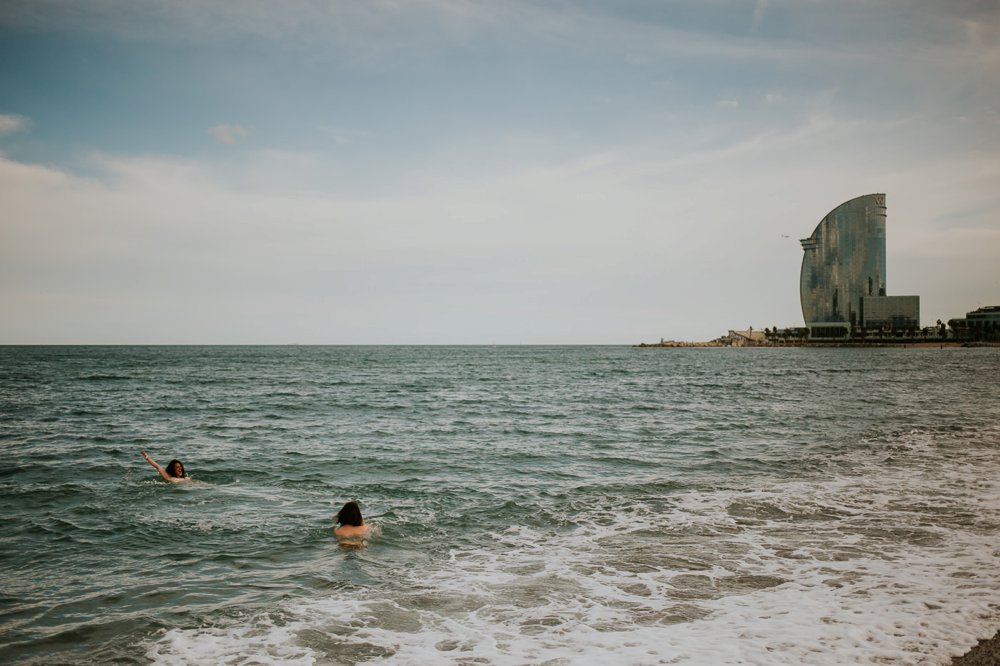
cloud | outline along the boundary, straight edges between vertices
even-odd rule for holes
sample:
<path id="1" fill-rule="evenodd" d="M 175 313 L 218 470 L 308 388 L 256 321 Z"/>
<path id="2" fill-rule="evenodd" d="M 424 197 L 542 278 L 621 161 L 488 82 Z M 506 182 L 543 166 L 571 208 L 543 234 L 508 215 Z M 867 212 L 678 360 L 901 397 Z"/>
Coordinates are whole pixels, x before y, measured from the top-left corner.
<path id="1" fill-rule="evenodd" d="M 239 125 L 222 124 L 213 127 L 206 131 L 222 144 L 232 145 L 242 141 L 249 134 L 249 130 Z"/>
<path id="2" fill-rule="evenodd" d="M 757 0 L 752 17 L 751 28 L 751 32 L 757 32 L 762 22 L 764 14 L 769 4 L 769 0 Z"/>
<path id="3" fill-rule="evenodd" d="M 455 48 L 498 41 L 523 45 L 525 37 L 550 45 L 619 50 L 630 63 L 644 63 L 671 55 L 770 59 L 797 58 L 824 59 L 852 57 L 837 42 L 814 46 L 810 40 L 790 40 L 780 44 L 677 20 L 665 20 L 662 13 L 618 9 L 615 3 L 564 2 L 550 3 L 522 0 L 498 3 L 469 0 L 372 0 L 364 3 L 351 0 L 286 0 L 277 12 L 274 3 L 262 0 L 235 3 L 224 0 L 193 0 L 181 3 L 170 0 L 152 0 L 139 4 L 125 0 L 106 0 L 80 3 L 72 0 L 7 0 L 0 4 L 0 25 L 23 29 L 67 31 L 116 36 L 123 39 L 185 44 L 217 44 L 231 40 L 276 44 L 288 50 L 305 49 L 311 58 L 331 58 L 339 64 L 408 63 Z M 759 0 L 754 12 L 754 23 L 758 24 L 769 2 Z M 740 11 L 743 0 L 722 0 L 719 4 Z M 677 3 L 700 7 L 700 0 Z"/>
<path id="4" fill-rule="evenodd" d="M 897 123 L 859 122 L 830 115 L 814 117 L 795 127 L 752 134 L 715 147 L 684 146 L 663 138 L 555 159 L 539 159 L 529 153 L 500 169 L 472 169 L 503 150 L 504 137 L 458 148 L 444 160 L 430 160 L 379 192 L 300 185 L 335 182 L 360 166 L 302 153 L 249 152 L 237 160 L 212 164 L 164 158 L 105 157 L 88 165 L 100 178 L 0 158 L 0 310 L 11 314 L 0 322 L 0 342 L 300 342 L 305 343 L 630 342 L 661 337 L 708 339 L 736 325 L 799 325 L 798 276 L 802 252 L 795 239 L 806 236 L 828 210 L 860 193 L 887 191 L 890 207 L 888 246 L 893 293 L 920 293 L 925 319 L 956 317 L 996 292 L 996 273 L 990 259 L 1000 253 L 1000 234 L 992 217 L 998 160 L 988 156 L 948 155 L 912 140 L 932 130 L 919 118 Z M 377 168 L 368 176 L 378 181 L 385 173 Z"/>
<path id="5" fill-rule="evenodd" d="M 290 49 L 307 48 L 312 55 L 330 48 L 340 57 L 349 54 L 363 61 L 383 59 L 388 54 L 410 54 L 438 41 L 467 40 L 478 30 L 509 22 L 512 16 L 527 11 L 530 2 L 507 8 L 501 3 L 485 3 L 472 0 L 370 0 L 362 3 L 351 0 L 285 0 L 277 4 L 269 0 L 246 0 L 237 4 L 224 0 L 193 0 L 179 3 L 172 0 L 149 0 L 139 4 L 128 0 L 100 0 L 89 2 L 70 0 L 4 0 L 0 5 L 0 26 L 32 30 L 58 31 L 111 36 L 125 40 L 167 43 L 214 45 L 230 40 L 261 40 L 279 44 Z"/>
<path id="6" fill-rule="evenodd" d="M 0 114 L 0 136 L 17 132 L 27 128 L 30 124 L 30 120 L 22 116 L 9 114 Z"/>
<path id="7" fill-rule="evenodd" d="M 215 141 L 241 149 L 208 151 L 215 163 L 116 154 L 86 165 L 93 177 L 0 157 L 0 312 L 0 341 L 52 341 L 59 331 L 90 330 L 90 341 L 453 342 L 631 342 L 664 336 L 706 339 L 736 325 L 799 324 L 797 281 L 801 250 L 797 244 L 833 206 L 862 193 L 888 192 L 892 293 L 921 293 L 925 314 L 950 318 L 996 289 L 997 211 L 998 99 L 998 33 L 993 14 L 965 13 L 927 2 L 926 11 L 903 12 L 886 0 L 864 3 L 710 2 L 713 11 L 644 11 L 649 3 L 537 2 L 482 3 L 457 0 L 289 1 L 278 11 L 267 1 L 227 2 L 12 0 L 0 4 L 0 25 L 155 40 L 173 45 L 240 45 L 240 54 L 308 64 L 301 79 L 282 79 L 281 91 L 330 90 L 319 104 L 215 105 L 205 118 L 243 120 L 206 129 Z M 276 84 L 253 67 L 255 88 L 267 94 Z M 256 151 L 255 128 L 266 127 L 270 152 Z M 2 116 L 11 132 L 25 127 L 19 116 Z M 55 144 L 35 162 L 59 163 Z M 81 128 L 72 145 L 95 139 Z"/>

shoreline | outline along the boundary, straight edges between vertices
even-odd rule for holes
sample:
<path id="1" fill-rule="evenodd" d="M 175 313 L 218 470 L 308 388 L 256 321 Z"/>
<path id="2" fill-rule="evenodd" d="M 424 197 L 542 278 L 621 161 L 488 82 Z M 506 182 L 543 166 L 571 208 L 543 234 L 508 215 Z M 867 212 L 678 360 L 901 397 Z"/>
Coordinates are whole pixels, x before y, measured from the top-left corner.
<path id="1" fill-rule="evenodd" d="M 652 343 L 641 343 L 632 345 L 633 348 L 730 348 L 735 347 L 758 348 L 880 348 L 995 348 L 1000 347 L 999 342 L 938 341 L 858 341 L 854 342 L 838 341 L 805 341 L 772 343 L 766 342 L 731 344 L 714 340 L 704 342 L 682 341 L 664 341 Z"/>
<path id="2" fill-rule="evenodd" d="M 995 666 L 1000 663 L 1000 629 L 992 637 L 980 639 L 974 646 L 961 656 L 953 657 L 950 663 L 953 666 Z"/>

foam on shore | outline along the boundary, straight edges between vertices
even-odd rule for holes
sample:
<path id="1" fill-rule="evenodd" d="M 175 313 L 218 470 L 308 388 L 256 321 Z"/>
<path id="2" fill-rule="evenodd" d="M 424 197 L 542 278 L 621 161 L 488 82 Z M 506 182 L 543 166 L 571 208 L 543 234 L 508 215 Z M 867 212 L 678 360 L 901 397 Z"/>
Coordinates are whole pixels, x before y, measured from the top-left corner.
<path id="1" fill-rule="evenodd" d="M 945 465 L 931 437 L 915 431 L 896 452 L 907 459 L 907 466 L 884 464 L 884 453 L 858 452 L 861 474 L 814 482 L 790 481 L 753 489 L 724 489 L 675 495 L 666 507 L 658 497 L 630 508 L 625 526 L 594 510 L 566 528 L 514 526 L 493 529 L 482 543 L 448 548 L 446 557 L 401 571 L 379 570 L 378 541 L 368 551 L 373 574 L 392 578 L 392 593 L 374 584 L 337 590 L 211 628 L 171 630 L 149 648 L 148 657 L 159 663 L 205 663 L 235 660 L 251 655 L 259 663 L 373 662 L 390 657 L 393 663 L 672 663 L 700 666 L 727 664 L 903 664 L 943 666 L 994 630 L 1000 617 L 995 601 L 1000 597 L 1000 554 L 995 537 L 1000 518 L 1000 475 L 988 449 L 970 450 Z"/>

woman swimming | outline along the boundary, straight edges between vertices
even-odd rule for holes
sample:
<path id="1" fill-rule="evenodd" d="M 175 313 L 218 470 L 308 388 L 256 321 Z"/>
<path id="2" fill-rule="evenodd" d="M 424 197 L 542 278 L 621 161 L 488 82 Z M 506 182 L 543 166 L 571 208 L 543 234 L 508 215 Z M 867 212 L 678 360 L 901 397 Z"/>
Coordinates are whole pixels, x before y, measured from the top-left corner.
<path id="1" fill-rule="evenodd" d="M 358 503 L 351 501 L 346 503 L 338 513 L 336 519 L 338 526 L 334 528 L 334 534 L 341 539 L 349 539 L 353 540 L 362 538 L 370 534 L 370 526 L 365 524 Z"/>
<path id="2" fill-rule="evenodd" d="M 151 458 L 144 450 L 141 453 L 143 457 L 149 464 L 155 468 L 164 479 L 170 482 L 175 483 L 190 481 L 190 477 L 186 477 L 183 465 L 180 461 L 175 459 L 170 461 L 165 469 Z"/>

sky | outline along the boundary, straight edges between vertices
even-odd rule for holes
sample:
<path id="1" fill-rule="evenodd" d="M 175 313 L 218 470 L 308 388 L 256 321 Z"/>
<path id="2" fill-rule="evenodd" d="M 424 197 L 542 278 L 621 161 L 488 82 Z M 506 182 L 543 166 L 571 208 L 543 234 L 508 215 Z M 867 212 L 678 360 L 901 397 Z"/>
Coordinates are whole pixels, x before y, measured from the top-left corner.
<path id="1" fill-rule="evenodd" d="M 3 0 L 0 4 L 0 344 L 631 344 L 665 339 L 709 340 L 736 328 L 803 325 L 799 298 L 800 244 L 828 212 L 847 199 L 874 192 L 887 193 L 887 294 L 920 296 L 923 325 L 1000 302 L 1000 3 L 968 0 L 515 0 L 493 1 L 438 0 Z"/>

